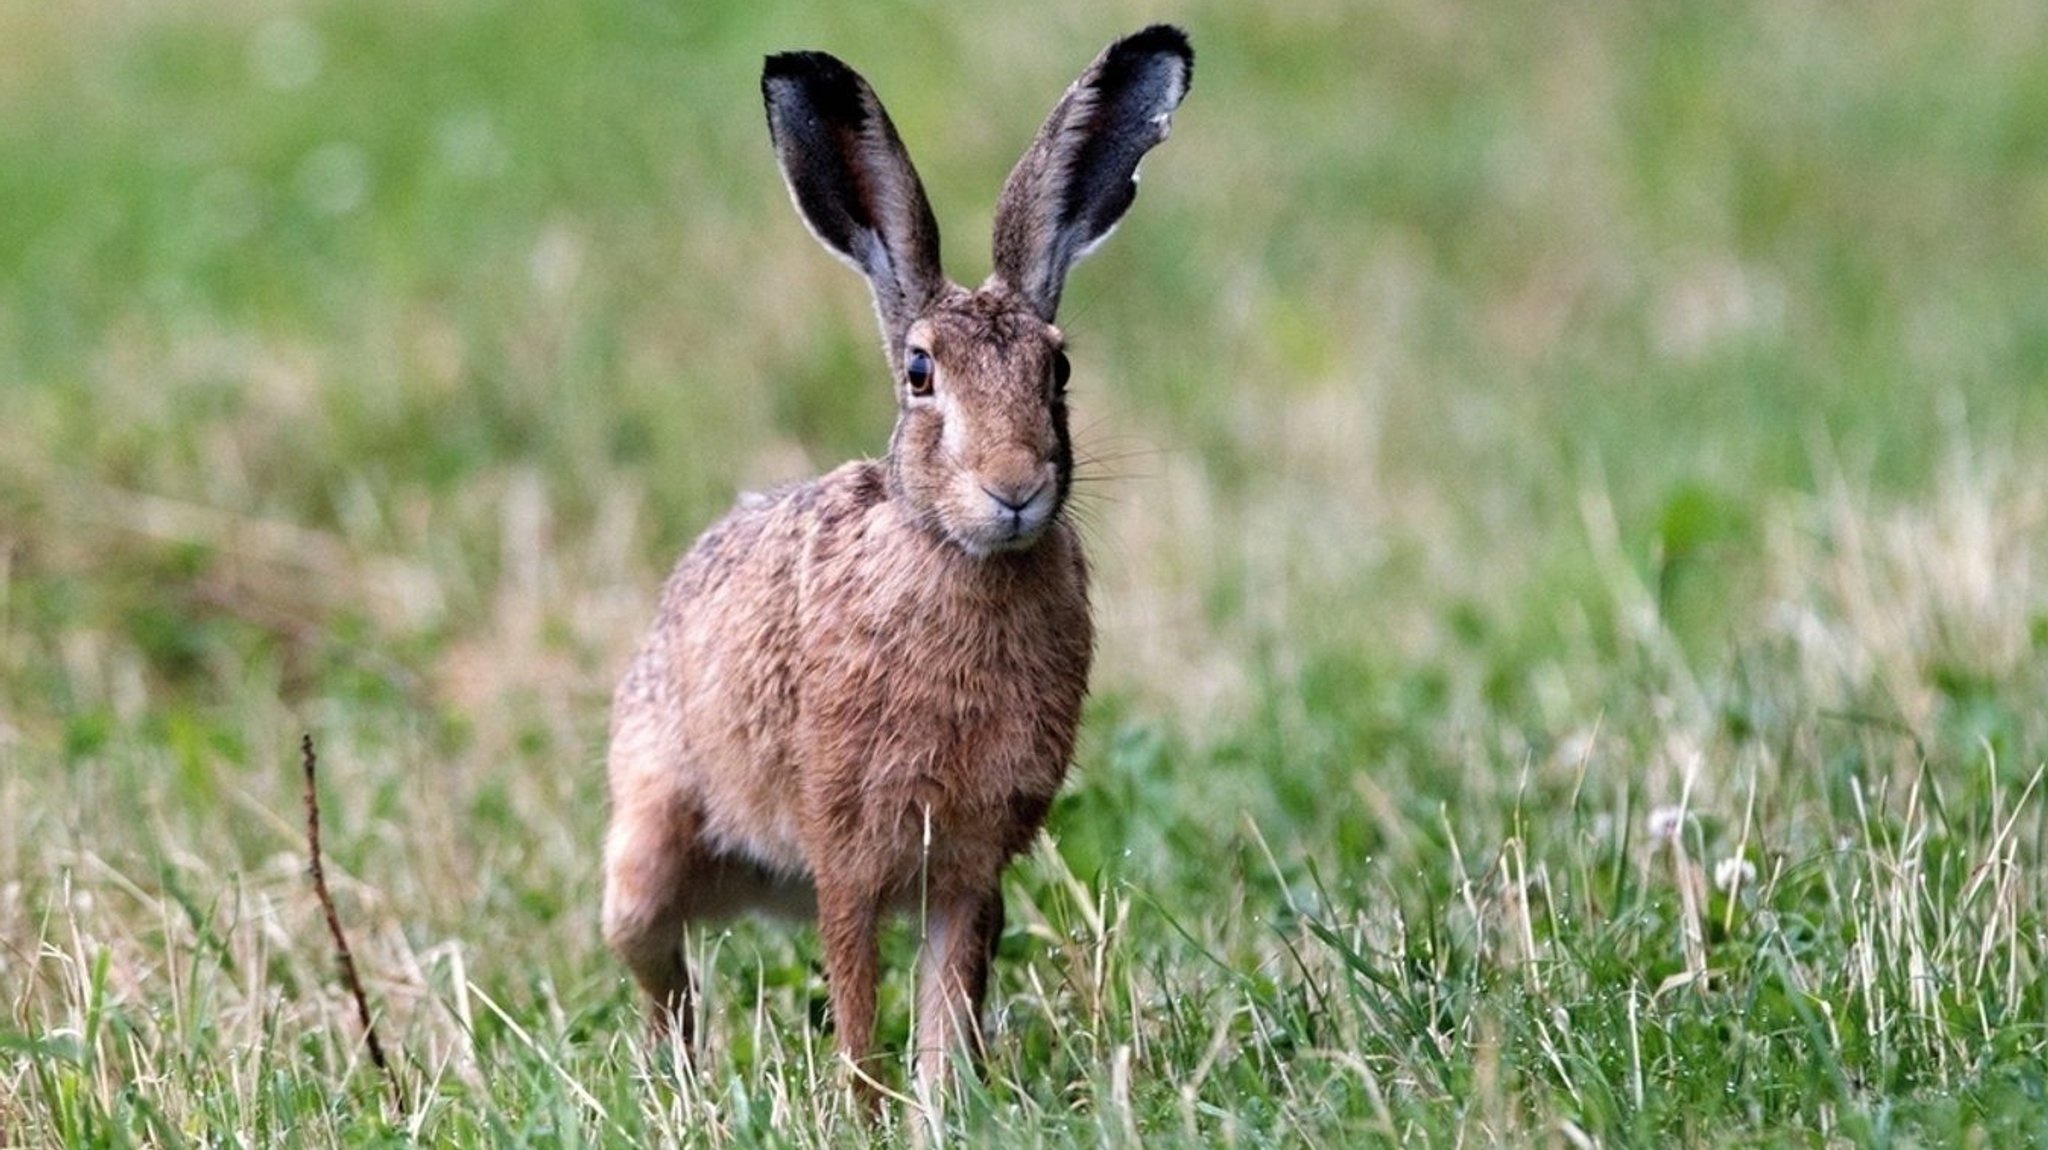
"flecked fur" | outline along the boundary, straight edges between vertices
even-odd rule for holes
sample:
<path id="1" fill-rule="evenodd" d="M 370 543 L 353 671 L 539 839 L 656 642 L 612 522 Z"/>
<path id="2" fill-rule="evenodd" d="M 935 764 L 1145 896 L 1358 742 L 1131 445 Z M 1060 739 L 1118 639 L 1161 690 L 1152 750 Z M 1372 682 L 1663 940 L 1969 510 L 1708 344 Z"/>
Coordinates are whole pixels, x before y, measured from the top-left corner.
<path id="1" fill-rule="evenodd" d="M 662 592 L 656 622 L 614 696 L 608 766 L 613 814 L 605 846 L 604 935 L 651 997 L 657 1034 L 675 1026 L 687 1051 L 694 1016 L 681 936 L 686 924 L 758 910 L 818 920 L 840 1048 L 858 1065 L 872 1053 L 879 919 L 923 904 L 916 1043 L 919 1087 L 935 1087 L 954 1053 L 974 1053 L 990 958 L 1001 930 L 1000 871 L 1033 840 L 1070 764 L 1093 650 L 1086 563 L 1065 509 L 1073 465 L 1065 405 L 1062 336 L 1051 320 L 1067 264 L 1121 215 L 1139 155 L 1165 135 L 1165 116 L 1185 93 L 1192 57 L 1177 30 L 1154 28 L 1112 45 L 1071 88 L 1003 193 L 997 274 L 971 293 L 938 272 L 938 235 L 920 183 L 878 99 L 851 69 L 817 52 L 769 58 L 763 81 L 772 135 L 794 202 L 817 237 L 870 278 L 898 396 L 898 419 L 885 459 L 849 463 L 818 479 L 742 500 L 682 557 Z M 917 357 L 932 364 L 930 394 L 914 386 L 908 366 Z M 1094 119 L 1067 123 L 1078 106 Z M 1120 119 L 1094 109 L 1130 107 Z"/>

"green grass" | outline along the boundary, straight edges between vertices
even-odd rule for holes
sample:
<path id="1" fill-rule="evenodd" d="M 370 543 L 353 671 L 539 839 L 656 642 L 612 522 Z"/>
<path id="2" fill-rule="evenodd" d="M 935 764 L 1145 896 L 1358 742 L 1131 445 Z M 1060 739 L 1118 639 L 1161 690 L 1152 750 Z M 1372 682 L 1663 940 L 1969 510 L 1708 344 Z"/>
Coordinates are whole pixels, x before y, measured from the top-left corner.
<path id="1" fill-rule="evenodd" d="M 1200 53 L 1194 89 L 1128 220 L 1067 291 L 1102 650 L 1083 754 L 1039 851 L 1013 870 L 988 1072 L 948 1113 L 944 1141 L 970 1145 L 2014 1145 L 2048 1143 L 2048 805 L 2048 460 L 2048 37 L 2039 5 L 1991 0 L 1849 12 L 1813 3 L 1450 8 L 1425 3 L 976 8 L 341 2 L 261 6 L 169 4 L 0 7 L 0 1145 L 842 1145 L 860 1132 L 831 1054 L 815 940 L 751 923 L 694 940 L 707 979 L 709 1050 L 693 1075 L 640 1046 L 638 1004 L 596 935 L 605 702 L 675 553 L 737 493 L 881 447 L 891 414 L 863 287 L 803 234 L 774 173 L 755 88 L 762 53 L 806 45 L 837 51 L 874 79 L 922 168 L 961 280 L 981 278 L 994 191 L 1058 90 L 1108 37 L 1159 17 L 1186 23 Z M 296 742 L 319 740 L 328 870 L 407 1102 L 397 1109 L 368 1060 L 306 877 Z M 909 927 L 888 936 L 883 1038 L 907 1045 Z"/>

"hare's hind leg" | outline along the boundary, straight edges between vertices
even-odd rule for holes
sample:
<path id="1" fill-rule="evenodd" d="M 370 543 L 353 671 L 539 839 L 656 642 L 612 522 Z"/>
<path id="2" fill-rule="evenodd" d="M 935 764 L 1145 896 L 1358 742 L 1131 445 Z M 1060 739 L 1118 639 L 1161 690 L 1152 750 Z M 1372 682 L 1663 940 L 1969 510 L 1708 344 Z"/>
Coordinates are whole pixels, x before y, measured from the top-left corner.
<path id="1" fill-rule="evenodd" d="M 613 810 L 606 840 L 602 930 L 607 944 L 628 967 L 651 1001 L 650 1036 L 659 1042 L 674 1031 L 687 1053 L 694 1038 L 693 989 L 683 949 L 692 877 L 705 864 L 698 838 L 701 815 L 664 780 L 637 773 L 631 761 L 622 762 L 622 744 L 615 741 L 613 757 Z"/>

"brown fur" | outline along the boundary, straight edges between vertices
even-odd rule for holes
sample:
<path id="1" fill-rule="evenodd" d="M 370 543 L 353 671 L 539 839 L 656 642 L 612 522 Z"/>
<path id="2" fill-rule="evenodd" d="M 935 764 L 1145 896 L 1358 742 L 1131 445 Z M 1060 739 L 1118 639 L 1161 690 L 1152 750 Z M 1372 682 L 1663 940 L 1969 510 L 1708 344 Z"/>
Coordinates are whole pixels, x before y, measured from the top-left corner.
<path id="1" fill-rule="evenodd" d="M 1086 560 L 1064 509 L 1071 464 L 1062 388 L 1054 378 L 1063 340 L 1041 299 L 1028 298 L 998 275 L 972 293 L 937 276 L 937 236 L 921 188 L 881 107 L 857 76 L 826 56 L 773 57 L 764 81 L 773 133 L 798 207 L 821 239 L 870 275 L 896 381 L 899 415 L 886 459 L 850 463 L 816 480 L 744 500 L 685 553 L 664 588 L 654 626 L 615 694 L 608 764 L 613 813 L 605 850 L 604 935 L 654 1001 L 656 1032 L 676 1024 L 688 1049 L 693 991 L 681 944 L 685 924 L 759 910 L 818 919 L 840 1047 L 857 1065 L 872 1052 L 879 919 L 923 904 L 916 1043 L 919 1084 L 934 1086 L 952 1054 L 978 1048 L 976 1024 L 1002 919 L 1000 872 L 1034 838 L 1071 761 L 1092 653 Z M 913 395 L 904 365 L 913 348 L 937 365 L 931 396 Z M 1009 220 L 1006 235 L 1053 227 L 1056 213 L 1036 209 L 1034 220 Z M 1028 204 L 1061 191 L 1054 186 L 1004 196 Z M 1075 238 L 1048 233 L 1033 241 L 1049 249 Z"/>

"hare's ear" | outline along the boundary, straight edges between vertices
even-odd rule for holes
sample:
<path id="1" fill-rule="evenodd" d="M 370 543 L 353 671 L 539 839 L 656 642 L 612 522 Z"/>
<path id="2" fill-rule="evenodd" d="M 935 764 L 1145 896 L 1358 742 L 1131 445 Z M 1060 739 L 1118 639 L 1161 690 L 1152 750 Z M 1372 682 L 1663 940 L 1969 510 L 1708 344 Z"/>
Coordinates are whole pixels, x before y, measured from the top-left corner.
<path id="1" fill-rule="evenodd" d="M 903 333 L 943 286 L 937 225 L 917 174 L 887 114 L 866 81 L 841 61 L 825 53 L 803 52 L 768 56 L 763 67 L 762 88 L 772 142 L 791 197 L 809 229 L 822 243 L 869 278 L 892 363 L 900 357 Z"/>
<path id="2" fill-rule="evenodd" d="M 994 275 L 1022 294 L 1045 321 L 1053 321 L 1069 267 L 1109 234 L 1135 197 L 1138 164 L 1146 152 L 1168 137 L 1171 115 L 1186 95 L 1192 76 L 1193 52 L 1184 31 L 1168 25 L 1154 25 L 1111 44 L 1067 90 L 1008 179 L 994 214 Z"/>

